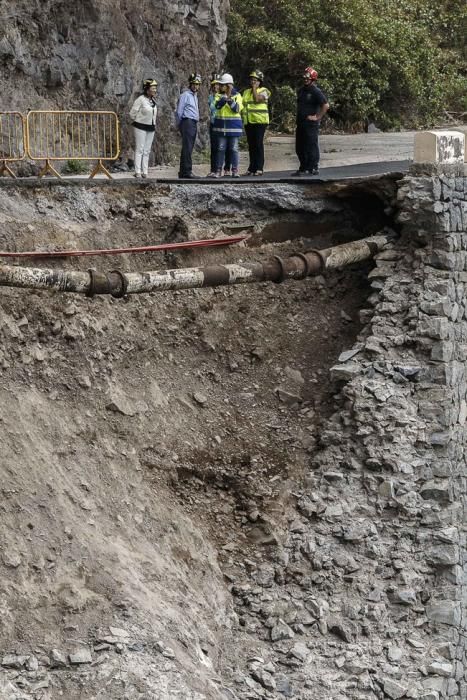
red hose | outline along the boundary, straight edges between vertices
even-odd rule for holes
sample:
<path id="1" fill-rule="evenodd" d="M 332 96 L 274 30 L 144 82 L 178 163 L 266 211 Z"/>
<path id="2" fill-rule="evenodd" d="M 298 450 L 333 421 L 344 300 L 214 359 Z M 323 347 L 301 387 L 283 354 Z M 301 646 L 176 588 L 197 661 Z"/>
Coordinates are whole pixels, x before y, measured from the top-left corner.
<path id="1" fill-rule="evenodd" d="M 200 247 L 226 246 L 244 240 L 248 237 L 244 235 L 242 236 L 232 236 L 227 238 L 209 239 L 204 239 L 193 241 L 160 244 L 149 246 L 144 246 L 127 248 L 85 250 L 40 251 L 34 251 L 12 252 L 0 251 L 0 257 L 15 258 L 20 258 L 24 257 L 33 258 L 50 258 L 59 257 L 90 256 L 141 253 L 179 249 L 184 249 Z"/>

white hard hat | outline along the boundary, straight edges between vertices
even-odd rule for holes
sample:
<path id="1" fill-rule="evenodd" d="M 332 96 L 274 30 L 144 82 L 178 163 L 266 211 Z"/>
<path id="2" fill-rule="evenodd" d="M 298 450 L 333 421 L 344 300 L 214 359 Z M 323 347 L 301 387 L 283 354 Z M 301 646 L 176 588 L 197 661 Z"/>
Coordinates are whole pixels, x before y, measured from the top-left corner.
<path id="1" fill-rule="evenodd" d="M 219 83 L 223 85 L 230 84 L 234 85 L 234 81 L 232 75 L 227 73 L 223 73 L 225 74 L 222 74 L 219 80 Z"/>

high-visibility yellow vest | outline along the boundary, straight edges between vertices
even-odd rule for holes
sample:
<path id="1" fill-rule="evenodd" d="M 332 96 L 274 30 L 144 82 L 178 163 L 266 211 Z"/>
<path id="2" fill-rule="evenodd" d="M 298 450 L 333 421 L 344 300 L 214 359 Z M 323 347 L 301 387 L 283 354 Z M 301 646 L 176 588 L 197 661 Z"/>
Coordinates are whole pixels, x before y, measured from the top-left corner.
<path id="1" fill-rule="evenodd" d="M 244 124 L 269 124 L 269 113 L 267 100 L 263 101 L 255 102 L 252 89 L 248 88 L 242 93 L 243 103 L 242 118 Z M 267 95 L 266 96 L 268 100 L 271 93 L 266 87 L 259 87 L 257 90 L 257 94 Z"/>
<path id="2" fill-rule="evenodd" d="M 243 127 L 241 114 L 242 108 L 242 97 L 235 89 L 231 96 L 233 102 L 232 106 L 225 102 L 226 98 L 225 94 L 219 94 L 215 96 L 215 104 L 216 110 L 213 128 L 213 131 L 220 135 L 227 136 L 241 136 L 243 132 Z"/>

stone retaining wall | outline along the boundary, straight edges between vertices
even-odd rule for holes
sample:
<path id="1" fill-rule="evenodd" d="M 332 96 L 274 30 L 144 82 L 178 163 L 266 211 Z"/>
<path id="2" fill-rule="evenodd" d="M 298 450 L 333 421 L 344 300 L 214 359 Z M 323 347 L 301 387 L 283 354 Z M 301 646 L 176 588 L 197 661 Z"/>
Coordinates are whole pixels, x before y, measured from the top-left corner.
<path id="1" fill-rule="evenodd" d="M 314 461 L 310 494 L 302 500 L 302 511 L 310 508 L 326 525 L 330 542 L 341 541 L 360 567 L 336 592 L 334 602 L 341 613 L 353 606 L 354 620 L 349 622 L 351 634 L 370 638 L 367 650 L 373 659 L 375 696 L 425 698 L 467 698 L 466 649 L 467 642 L 466 533 L 465 529 L 467 380 L 465 361 L 467 346 L 467 177 L 455 168 L 418 167 L 399 183 L 398 204 L 402 236 L 393 248 L 380 254 L 370 275 L 374 292 L 370 298 L 373 309 L 361 312 L 367 324 L 358 344 L 330 371 L 335 380 L 343 383 L 338 400 L 342 407 L 330 421 L 321 438 L 322 448 Z"/>

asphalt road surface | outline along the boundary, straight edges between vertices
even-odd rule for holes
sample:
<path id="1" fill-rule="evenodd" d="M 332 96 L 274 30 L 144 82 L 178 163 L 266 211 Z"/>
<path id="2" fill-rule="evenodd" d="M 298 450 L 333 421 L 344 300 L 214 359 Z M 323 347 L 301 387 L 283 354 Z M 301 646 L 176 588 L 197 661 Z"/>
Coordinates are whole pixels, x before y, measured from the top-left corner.
<path id="1" fill-rule="evenodd" d="M 353 178 L 372 177 L 390 174 L 404 174 L 408 170 L 410 163 L 409 159 L 399 161 L 393 161 L 362 163 L 351 165 L 328 167 L 321 168 L 319 175 L 294 177 L 291 171 L 268 171 L 261 177 L 252 176 L 236 178 L 229 177 L 215 178 L 201 177 L 197 179 L 189 180 L 167 177 L 156 176 L 157 181 L 168 182 L 181 182 L 218 184 L 222 182 L 237 183 L 246 182 L 250 183 L 273 182 L 313 182 L 343 180 Z"/>

